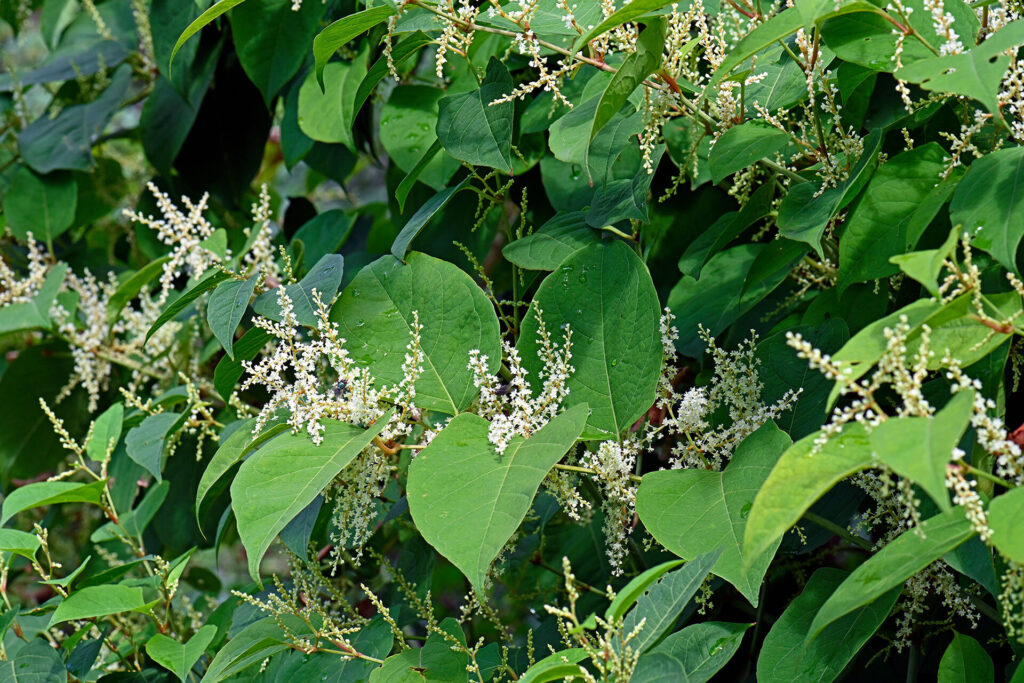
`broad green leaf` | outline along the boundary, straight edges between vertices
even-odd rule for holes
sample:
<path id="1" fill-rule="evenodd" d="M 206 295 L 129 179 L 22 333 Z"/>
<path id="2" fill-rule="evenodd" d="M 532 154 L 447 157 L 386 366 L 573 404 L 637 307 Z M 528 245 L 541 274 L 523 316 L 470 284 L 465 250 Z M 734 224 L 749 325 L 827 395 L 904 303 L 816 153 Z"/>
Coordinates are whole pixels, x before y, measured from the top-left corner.
<path id="1" fill-rule="evenodd" d="M 366 31 L 384 21 L 395 12 L 391 5 L 382 5 L 351 14 L 335 21 L 320 32 L 313 40 L 313 51 L 315 59 L 315 73 L 320 86 L 324 88 L 323 73 L 326 65 L 337 50 Z"/>
<path id="2" fill-rule="evenodd" d="M 605 620 L 610 621 L 621 618 L 651 586 L 670 571 L 683 564 L 683 560 L 671 560 L 649 568 L 634 578 L 618 592 L 607 608 L 605 614 Z"/>
<path id="3" fill-rule="evenodd" d="M 582 648 L 572 648 L 553 653 L 538 661 L 532 666 L 518 679 L 518 683 L 550 683 L 556 681 L 560 682 L 580 673 L 580 667 L 577 663 L 587 658 L 586 650 Z"/>
<path id="4" fill-rule="evenodd" d="M 657 471 L 645 475 L 637 492 L 636 509 L 647 530 L 668 550 L 686 559 L 692 559 L 721 548 L 723 552 L 711 571 L 733 584 L 753 605 L 757 605 L 760 586 L 782 536 L 757 557 L 745 558 L 744 532 L 755 496 L 766 480 L 779 458 L 792 442 L 773 422 L 767 422 L 740 444 L 728 465 L 722 472 L 694 469 Z"/>
<path id="5" fill-rule="evenodd" d="M 537 310 L 541 310 L 544 324 L 554 340 L 560 343 L 563 325 L 572 331 L 572 365 L 575 369 L 566 382 L 570 392 L 565 402 L 566 407 L 586 403 L 591 409 L 589 427 L 609 435 L 617 435 L 626 430 L 654 404 L 657 379 L 661 366 L 658 298 L 649 272 L 638 256 L 621 241 L 591 245 L 572 255 L 541 283 L 523 323 L 517 346 L 535 392 L 540 389 L 536 381 L 542 366 L 539 355 Z"/>
<path id="6" fill-rule="evenodd" d="M 871 447 L 879 459 L 898 473 L 920 485 L 943 511 L 948 511 L 951 506 L 946 481 L 947 467 L 951 461 L 953 449 L 957 446 L 973 415 L 974 391 L 964 390 L 954 395 L 946 406 L 932 418 L 914 417 L 887 419 L 871 431 L 870 438 Z"/>
<path id="7" fill-rule="evenodd" d="M 937 683 L 992 683 L 995 679 L 995 671 L 993 661 L 982 645 L 974 638 L 954 631 L 952 641 L 945 651 L 939 664 Z"/>
<path id="8" fill-rule="evenodd" d="M 486 73 L 479 89 L 440 98 L 436 128 L 437 137 L 447 152 L 457 159 L 471 164 L 491 167 L 512 174 L 512 159 L 511 146 L 513 127 L 514 103 L 510 101 L 495 105 L 491 103 L 512 92 L 514 84 L 508 70 L 503 63 L 492 57 L 487 66 Z"/>
<path id="9" fill-rule="evenodd" d="M 381 667 L 373 670 L 368 679 L 368 683 L 468 683 L 469 677 L 466 667 L 469 659 L 464 650 L 454 649 L 451 641 L 435 631 L 429 634 L 422 648 L 410 648 L 388 658 Z M 456 640 L 465 648 L 466 640 L 461 627 L 453 618 L 447 618 L 440 624 L 440 628 L 449 634 L 449 638 Z"/>
<path id="10" fill-rule="evenodd" d="M 113 324 L 118 318 L 121 312 L 128 303 L 139 294 L 142 288 L 163 272 L 163 265 L 169 261 L 169 257 L 165 256 L 149 262 L 121 284 L 107 302 L 107 317 L 108 323 Z"/>
<path id="11" fill-rule="evenodd" d="M 152 474 L 159 482 L 162 478 L 163 456 L 168 436 L 178 427 L 184 418 L 184 414 L 169 412 L 163 412 L 146 417 L 140 425 L 130 430 L 125 437 L 125 443 L 128 456 Z"/>
<path id="12" fill-rule="evenodd" d="M 356 92 L 353 102 L 353 111 L 358 112 L 362 107 L 380 82 L 389 74 L 388 60 L 386 55 L 381 55 L 378 59 L 367 71 Z M 395 44 L 392 50 L 391 59 L 396 69 L 423 47 L 431 42 L 431 38 L 419 30 Z"/>
<path id="13" fill-rule="evenodd" d="M 594 39 L 611 30 L 626 23 L 632 22 L 646 15 L 655 13 L 672 3 L 665 0 L 633 0 L 614 12 L 597 25 L 589 29 L 587 33 L 576 40 L 574 44 L 573 53 L 578 52 Z"/>
<path id="14" fill-rule="evenodd" d="M 730 128 L 718 138 L 711 150 L 708 162 L 713 182 L 717 184 L 730 175 L 754 164 L 762 158 L 772 158 L 789 145 L 789 135 L 768 123 L 758 120 L 752 120 Z"/>
<path id="15" fill-rule="evenodd" d="M 800 440 L 783 453 L 755 497 L 747 518 L 743 541 L 743 558 L 745 566 L 750 566 L 773 546 L 800 519 L 809 507 L 843 478 L 872 466 L 873 456 L 868 433 L 860 423 L 850 423 L 837 435 L 830 436 L 823 446 L 815 450 L 814 443 L 821 433 L 817 432 Z"/>
<path id="16" fill-rule="evenodd" d="M 510 262 L 523 269 L 553 271 L 564 261 L 575 253 L 601 240 L 598 232 L 588 226 L 583 212 L 559 212 L 533 233 L 507 244 L 502 250 L 502 255 Z"/>
<path id="17" fill-rule="evenodd" d="M 633 680 L 649 683 L 702 683 L 708 680 L 727 664 L 739 647 L 745 633 L 752 624 L 744 624 L 721 622 L 705 622 L 688 626 L 669 636 L 660 644 L 640 657 L 633 675 Z"/>
<path id="18" fill-rule="evenodd" d="M 814 638 L 827 626 L 856 609 L 873 601 L 891 589 L 903 584 L 905 580 L 923 569 L 976 534 L 962 507 L 955 507 L 950 511 L 923 521 L 918 528 L 908 530 L 889 543 L 851 573 L 820 608 L 808 632 L 808 638 Z"/>
<path id="19" fill-rule="evenodd" d="M 37 328 L 47 328 L 51 326 L 50 310 L 62 285 L 68 269 L 67 265 L 63 263 L 58 263 L 47 274 L 37 294 L 32 300 L 25 302 L 10 304 L 0 307 L 0 335 L 12 332 Z"/>
<path id="20" fill-rule="evenodd" d="M 10 552 L 24 557 L 32 561 L 41 544 L 39 539 L 33 534 L 18 530 L 12 529 L 0 528 L 0 552 Z"/>
<path id="21" fill-rule="evenodd" d="M 166 307 L 147 332 L 146 338 L 147 342 L 162 326 L 174 318 L 180 313 L 191 303 L 200 296 L 231 277 L 229 273 L 218 270 L 208 274 Z"/>
<path id="22" fill-rule="evenodd" d="M 979 101 L 996 119 L 1001 119 L 999 96 L 1002 80 L 1011 59 L 1003 52 L 1020 46 L 1024 41 L 1024 21 L 1019 20 L 1008 23 L 981 43 L 960 54 L 952 54 L 924 59 L 908 64 L 894 74 L 899 79 L 919 84 L 924 90 L 941 92 L 964 96 Z"/>
<path id="23" fill-rule="evenodd" d="M 204 470 L 196 489 L 195 511 L 198 520 L 201 507 L 207 495 L 222 476 L 241 460 L 245 453 L 249 451 L 254 438 L 252 431 L 257 418 L 251 418 L 246 420 L 227 437 L 221 441 L 217 450 Z"/>
<path id="24" fill-rule="evenodd" d="M 303 133 L 313 139 L 321 142 L 346 144 L 350 149 L 354 148 L 352 128 L 356 111 L 354 107 L 354 87 L 365 75 L 365 55 L 360 54 L 351 62 L 329 62 L 323 73 L 323 90 L 318 83 L 313 72 L 308 73 L 300 88 L 298 100 L 298 124 Z"/>
<path id="25" fill-rule="evenodd" d="M 211 294 L 207 309 L 207 320 L 212 332 L 221 343 L 229 357 L 234 359 L 233 349 L 235 332 L 243 317 L 252 297 L 259 279 L 259 275 L 255 274 L 245 281 L 233 279 L 219 285 Z"/>
<path id="26" fill-rule="evenodd" d="M 644 625 L 637 636 L 628 645 L 636 652 L 645 652 L 657 644 L 660 640 L 674 625 L 702 584 L 721 554 L 721 550 L 716 550 L 710 553 L 696 557 L 683 566 L 664 575 L 636 600 L 636 607 L 628 612 L 624 621 L 623 633 L 631 633 L 643 619 Z"/>
<path id="27" fill-rule="evenodd" d="M 757 681 L 764 683 L 825 683 L 836 679 L 845 667 L 887 618 L 901 592 L 898 588 L 892 589 L 871 603 L 861 607 L 831 624 L 813 640 L 807 640 L 808 631 L 818 609 L 843 581 L 848 573 L 828 567 L 816 570 L 799 595 L 792 601 L 771 628 L 762 645 L 757 663 Z"/>
<path id="28" fill-rule="evenodd" d="M 541 484 L 551 469 L 573 445 L 586 424 L 587 406 L 577 405 L 549 422 L 529 438 L 515 437 L 501 456 L 497 454 L 488 438 L 489 422 L 474 414 L 464 413 L 456 416 L 413 461 L 409 470 L 408 493 L 410 511 L 419 531 L 428 542 L 460 569 L 478 591 L 482 591 L 490 565 L 525 517 Z"/>
<path id="29" fill-rule="evenodd" d="M 378 664 L 371 660 L 355 658 L 342 660 L 335 654 L 324 652 L 308 654 L 295 649 L 274 656 L 264 670 L 260 683 L 282 683 L 312 681 L 322 681 L 332 683 L 361 683 L 366 681 Z M 346 637 L 354 650 L 372 658 L 383 659 L 391 652 L 394 638 L 387 623 L 379 616 L 371 620 L 356 633 Z M 478 663 L 483 657 L 478 653 Z"/>
<path id="30" fill-rule="evenodd" d="M 650 23 L 639 35 L 636 42 L 636 51 L 628 56 L 609 81 L 597 104 L 589 134 L 589 141 L 593 141 L 602 128 L 620 111 L 634 91 L 653 73 L 660 67 L 665 41 L 665 24 L 662 20 Z"/>
<path id="31" fill-rule="evenodd" d="M 40 583 L 48 585 L 57 585 L 65 588 L 69 588 L 86 568 L 90 561 L 92 556 L 88 555 L 81 563 L 80 565 L 69 574 L 59 579 L 52 579 L 40 581 Z"/>
<path id="32" fill-rule="evenodd" d="M 933 297 L 940 298 L 940 293 L 938 287 L 938 278 L 941 273 L 944 261 L 951 255 L 959 240 L 961 230 L 959 226 L 950 230 L 949 236 L 940 248 L 901 254 L 891 257 L 890 261 L 909 277 L 922 284 Z"/>
<path id="33" fill-rule="evenodd" d="M 293 304 L 293 312 L 300 325 L 316 328 L 318 323 L 316 302 L 313 297 L 313 290 L 317 291 L 324 306 L 329 306 L 342 281 L 344 260 L 341 254 L 329 254 L 322 257 L 298 283 L 286 286 L 286 292 Z M 278 298 L 279 292 L 275 289 L 262 293 L 252 304 L 254 311 L 264 317 L 277 321 L 281 320 Z"/>
<path id="34" fill-rule="evenodd" d="M 1024 488 L 1014 488 L 994 498 L 989 505 L 988 512 L 988 525 L 992 532 L 991 542 L 1004 557 L 1015 562 L 1024 562 L 1024 538 L 1020 532 L 1020 524 L 1024 510 Z"/>
<path id="35" fill-rule="evenodd" d="M 6 683 L 54 683 L 54 681 L 63 681 L 67 679 L 67 670 L 59 652 L 46 640 L 42 638 L 33 638 L 12 657 L 0 663 L 0 679 Z"/>
<path id="36" fill-rule="evenodd" d="M 66 481 L 43 481 L 24 485 L 11 492 L 3 501 L 0 525 L 5 524 L 17 513 L 37 507 L 63 503 L 85 503 L 101 505 L 105 482 L 101 480 L 85 483 Z"/>
<path id="37" fill-rule="evenodd" d="M 973 162 L 954 192 L 950 206 L 950 219 L 953 225 L 959 224 L 975 235 L 972 245 L 989 253 L 1002 265 L 1015 273 L 1019 272 L 1015 261 L 1018 246 L 1024 234 L 1024 147 L 1013 146 L 992 152 Z"/>
<path id="38" fill-rule="evenodd" d="M 856 207 L 847 219 L 840 241 L 840 262 L 838 285 L 840 294 L 852 283 L 881 278 L 894 274 L 897 270 L 888 260 L 914 247 L 923 232 L 953 191 L 956 182 L 937 183 L 948 163 L 946 152 L 936 143 L 928 143 L 894 156 L 879 168 L 872 178 Z"/>
<path id="39" fill-rule="evenodd" d="M 77 185 L 70 173 L 60 171 L 39 175 L 25 166 L 18 166 L 3 196 L 3 211 L 12 234 L 20 240 L 25 241 L 30 231 L 35 239 L 51 245 L 53 240 L 71 227 L 74 220 L 77 197 Z"/>
<path id="40" fill-rule="evenodd" d="M 172 50 L 169 62 L 169 66 L 173 66 L 174 58 L 183 45 L 193 36 L 207 25 L 226 12 L 245 1 L 246 0 L 220 0 L 205 11 L 189 25 L 177 40 Z"/>
<path id="41" fill-rule="evenodd" d="M 476 349 L 491 359 L 493 370 L 501 355 L 498 321 L 492 306 L 480 288 L 466 273 L 454 265 L 413 251 L 404 265 L 392 256 L 386 256 L 363 268 L 343 292 L 331 314 L 331 320 L 340 324 L 340 334 L 348 341 L 354 360 L 371 367 L 378 384 L 394 386 L 403 378 L 402 364 L 412 334 L 413 312 L 417 312 L 422 330 L 420 334 L 424 361 L 423 371 L 416 383 L 417 406 L 453 415 L 467 408 L 478 394 L 467 365 L 470 351 Z"/>
<path id="42" fill-rule="evenodd" d="M 249 80 L 258 87 L 268 105 L 285 84 L 296 74 L 308 52 L 310 43 L 324 10 L 315 3 L 303 3 L 297 11 L 293 10 L 292 0 L 254 0 L 231 13 L 229 17 L 236 54 Z"/>
<path id="43" fill-rule="evenodd" d="M 78 589 L 58 605 L 49 622 L 51 626 L 67 621 L 90 619 L 123 612 L 146 612 L 160 600 L 148 599 L 143 587 L 114 584 L 89 586 Z"/>
<path id="44" fill-rule="evenodd" d="M 145 645 L 147 654 L 156 662 L 172 672 L 183 682 L 188 678 L 191 670 L 213 640 L 217 632 L 217 627 L 207 623 L 185 643 L 181 643 L 168 636 L 158 633 L 154 635 Z"/>
<path id="45" fill-rule="evenodd" d="M 400 211 L 404 212 L 405 202 L 409 193 L 414 187 L 422 173 L 435 157 L 443 148 L 439 138 L 429 147 L 420 159 L 401 182 L 395 191 L 395 199 L 398 205 Z"/>
<path id="46" fill-rule="evenodd" d="M 223 398 L 227 399 L 232 394 L 237 383 L 244 373 L 241 361 L 252 361 L 259 352 L 271 338 L 270 334 L 261 328 L 253 327 L 246 331 L 233 347 L 235 359 L 225 356 L 218 362 L 214 372 L 214 386 Z"/>
<path id="47" fill-rule="evenodd" d="M 710 82 L 705 88 L 705 95 L 713 93 L 718 82 L 728 76 L 731 71 L 751 57 L 767 47 L 788 36 L 804 26 L 800 12 L 793 10 L 780 12 L 744 36 L 736 46 L 730 50 L 714 74 Z"/>
<path id="48" fill-rule="evenodd" d="M 391 161 L 399 170 L 410 173 L 438 138 L 436 134 L 440 101 L 446 93 L 438 88 L 422 85 L 398 85 L 392 92 L 380 110 L 379 139 Z M 445 151 L 434 156 L 420 172 L 418 180 L 438 192 L 444 190 L 453 176 L 462 164 Z"/>
<path id="49" fill-rule="evenodd" d="M 211 661 L 202 679 L 202 683 L 217 683 L 239 673 L 276 653 L 289 649 L 290 637 L 310 637 L 309 625 L 297 616 L 289 614 L 264 618 L 249 624 L 230 637 L 226 645 L 222 646 Z M 285 634 L 282 625 L 289 630 L 289 635 Z"/>
<path id="50" fill-rule="evenodd" d="M 247 551 L 250 576 L 258 581 L 259 564 L 276 535 L 317 496 L 383 429 L 391 414 L 378 418 L 374 425 L 366 429 L 336 421 L 324 421 L 323 442 L 316 446 L 306 434 L 281 434 L 254 453 L 241 466 L 231 486 L 232 507 L 236 516 L 239 536 Z"/>
<path id="51" fill-rule="evenodd" d="M 303 258 L 306 263 L 316 263 L 325 255 L 336 253 L 348 238 L 353 226 L 353 220 L 347 212 L 341 209 L 332 209 L 319 214 L 302 225 L 292 238 L 292 245 L 297 241 L 302 241 L 304 252 Z"/>
<path id="52" fill-rule="evenodd" d="M 467 177 L 457 184 L 443 189 L 422 205 L 405 224 L 392 245 L 391 252 L 394 257 L 405 263 L 406 253 L 411 243 L 420 232 L 433 217 L 446 206 L 455 194 L 469 186 L 471 178 Z"/>

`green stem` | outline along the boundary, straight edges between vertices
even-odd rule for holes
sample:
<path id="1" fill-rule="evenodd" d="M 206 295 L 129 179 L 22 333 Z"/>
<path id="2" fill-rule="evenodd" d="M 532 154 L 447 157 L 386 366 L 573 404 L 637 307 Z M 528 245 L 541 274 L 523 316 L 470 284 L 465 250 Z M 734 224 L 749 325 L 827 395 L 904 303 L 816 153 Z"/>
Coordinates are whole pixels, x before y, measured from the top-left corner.
<path id="1" fill-rule="evenodd" d="M 804 514 L 804 518 L 822 528 L 829 531 L 855 545 L 867 551 L 872 551 L 872 547 L 871 543 L 864 539 L 851 533 L 849 530 L 815 513 L 809 511 Z"/>

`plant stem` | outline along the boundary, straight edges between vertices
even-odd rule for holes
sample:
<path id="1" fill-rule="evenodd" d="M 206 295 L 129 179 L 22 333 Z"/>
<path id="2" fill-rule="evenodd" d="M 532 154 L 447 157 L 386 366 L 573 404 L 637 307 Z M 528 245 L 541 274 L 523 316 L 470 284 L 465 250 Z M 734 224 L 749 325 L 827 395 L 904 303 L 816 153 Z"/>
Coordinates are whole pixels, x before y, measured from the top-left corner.
<path id="1" fill-rule="evenodd" d="M 832 532 L 851 543 L 869 552 L 873 549 L 871 543 L 864 539 L 851 533 L 848 529 L 844 528 L 825 518 L 815 513 L 808 511 L 803 516 L 804 518 L 820 527 Z"/>

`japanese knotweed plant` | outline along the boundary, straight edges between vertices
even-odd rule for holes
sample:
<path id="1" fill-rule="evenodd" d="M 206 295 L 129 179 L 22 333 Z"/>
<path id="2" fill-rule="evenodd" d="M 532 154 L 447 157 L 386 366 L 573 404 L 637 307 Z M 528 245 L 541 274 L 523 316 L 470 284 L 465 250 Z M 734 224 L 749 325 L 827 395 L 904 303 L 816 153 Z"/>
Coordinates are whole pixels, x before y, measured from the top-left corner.
<path id="1" fill-rule="evenodd" d="M 386 0 L 0 0 L 0 681 L 698 681 L 1019 680 L 1024 633 L 1024 413 L 1020 396 L 1024 295 L 1018 255 L 1024 231 L 1024 19 L 1012 1 L 862 0 Z"/>

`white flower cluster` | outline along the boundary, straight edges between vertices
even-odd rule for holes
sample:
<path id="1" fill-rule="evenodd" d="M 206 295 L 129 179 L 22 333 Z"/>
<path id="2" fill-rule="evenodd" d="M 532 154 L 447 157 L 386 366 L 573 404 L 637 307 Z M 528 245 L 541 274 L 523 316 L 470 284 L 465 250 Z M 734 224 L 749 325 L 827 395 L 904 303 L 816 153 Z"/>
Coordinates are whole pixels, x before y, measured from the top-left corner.
<path id="1" fill-rule="evenodd" d="M 26 257 L 27 261 L 26 273 L 23 277 L 18 275 L 8 264 L 4 259 L 0 258 L 0 307 L 12 304 L 28 302 L 34 298 L 50 270 L 46 260 L 45 244 L 35 241 L 33 234 L 29 232 L 26 237 L 27 249 Z"/>
<path id="2" fill-rule="evenodd" d="M 955 20 L 952 14 L 945 9 L 943 0 L 924 0 L 924 7 L 930 14 L 933 27 L 937 35 L 941 36 L 945 41 L 939 47 L 940 56 L 963 53 L 965 48 L 953 26 Z"/>
<path id="3" fill-rule="evenodd" d="M 603 528 L 606 541 L 606 552 L 613 574 L 617 576 L 623 573 L 622 565 L 629 549 L 628 545 L 633 523 L 637 485 L 634 476 L 637 461 L 642 451 L 642 444 L 635 438 L 627 438 L 620 442 L 602 441 L 596 452 L 585 451 L 581 461 L 584 466 L 594 470 L 596 482 L 603 494 L 602 507 L 604 514 Z"/>
<path id="4" fill-rule="evenodd" d="M 510 381 L 503 385 L 499 376 L 491 373 L 488 366 L 488 357 L 475 349 L 470 351 L 468 367 L 473 373 L 474 384 L 479 390 L 479 414 L 490 421 L 489 439 L 499 454 L 503 453 L 515 436 L 528 437 L 546 424 L 561 411 L 561 404 L 569 392 L 567 379 L 575 371 L 571 364 L 571 330 L 566 326 L 561 347 L 553 341 L 543 321 L 541 309 L 535 305 L 537 323 L 538 355 L 542 362 L 542 368 L 539 374 L 540 391 L 534 396 L 517 348 L 503 341 L 503 347 L 508 363 Z"/>

